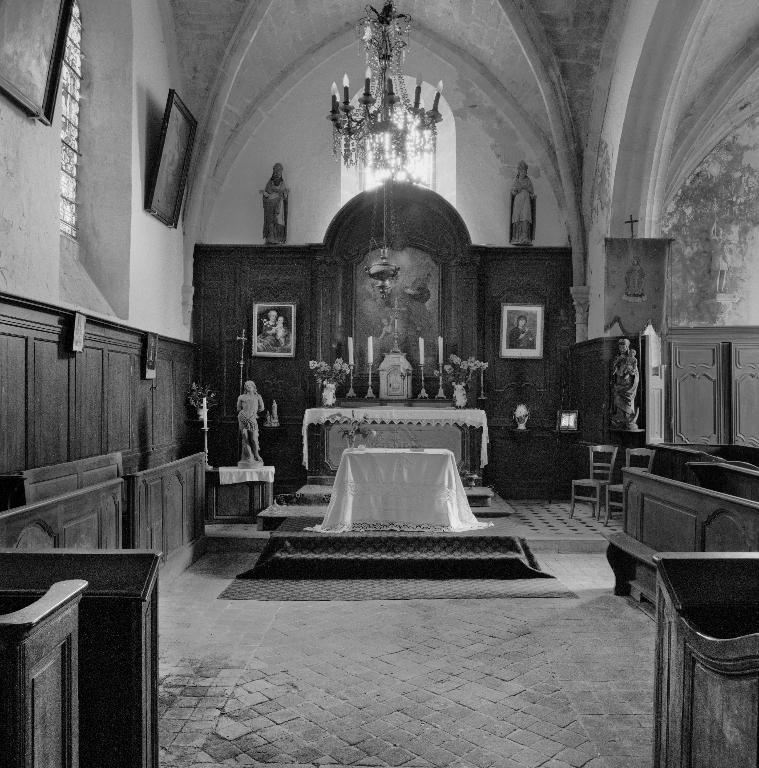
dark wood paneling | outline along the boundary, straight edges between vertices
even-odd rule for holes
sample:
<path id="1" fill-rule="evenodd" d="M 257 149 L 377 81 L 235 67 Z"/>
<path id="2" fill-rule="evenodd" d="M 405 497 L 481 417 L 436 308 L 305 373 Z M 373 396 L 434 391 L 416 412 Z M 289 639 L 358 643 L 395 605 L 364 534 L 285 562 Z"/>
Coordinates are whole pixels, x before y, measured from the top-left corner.
<path id="1" fill-rule="evenodd" d="M 674 441 L 681 443 L 723 443 L 724 428 L 722 414 L 724 375 L 722 363 L 722 345 L 718 342 L 690 343 L 672 342 L 670 355 L 672 376 L 672 414 Z"/>
<path id="2" fill-rule="evenodd" d="M 759 446 L 759 343 L 736 341 L 732 345 L 733 417 L 733 440 L 738 443 L 754 446 Z"/>
<path id="3" fill-rule="evenodd" d="M 4 437 L 0 441 L 0 467 L 23 467 L 26 461 L 27 426 L 26 413 L 27 383 L 27 341 L 24 337 L 10 333 L 0 334 L 0 393 L 0 433 Z"/>
<path id="4" fill-rule="evenodd" d="M 110 450 L 122 450 L 126 472 L 173 460 L 199 448 L 199 430 L 187 420 L 190 414 L 184 397 L 192 379 L 194 348 L 190 343 L 160 338 L 158 344 L 159 377 L 153 381 L 141 380 L 144 332 L 93 318 L 87 320 L 84 352 L 69 352 L 74 312 L 0 293 L 0 421 L 3 439 L 0 443 L 0 472 L 12 472 L 101 454 Z"/>
<path id="5" fill-rule="evenodd" d="M 479 387 L 471 387 L 472 405 L 486 409 L 490 432 L 489 464 L 485 471 L 485 481 L 507 498 L 535 498 L 564 497 L 569 495 L 569 481 L 575 476 L 576 452 L 573 438 L 556 439 L 556 417 L 560 406 L 568 407 L 568 353 L 575 334 L 574 311 L 569 289 L 572 283 L 571 251 L 567 249 L 491 248 L 476 247 L 470 250 L 480 260 L 478 300 L 472 305 L 462 304 L 451 320 L 460 326 L 479 327 L 479 348 L 473 349 L 461 348 L 461 354 L 472 354 L 490 363 L 485 375 L 485 400 L 475 400 Z M 502 303 L 539 304 L 545 307 L 543 355 L 541 359 L 500 358 L 501 307 Z M 519 403 L 525 403 L 530 411 L 526 434 L 517 433 L 513 412 Z"/>

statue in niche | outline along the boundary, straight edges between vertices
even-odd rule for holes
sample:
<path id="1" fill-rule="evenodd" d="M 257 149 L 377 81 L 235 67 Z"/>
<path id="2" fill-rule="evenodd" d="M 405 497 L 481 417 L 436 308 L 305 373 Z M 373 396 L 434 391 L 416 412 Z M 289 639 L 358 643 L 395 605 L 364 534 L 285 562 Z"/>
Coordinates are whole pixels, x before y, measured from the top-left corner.
<path id="1" fill-rule="evenodd" d="M 611 427 L 619 430 L 638 431 L 637 422 L 638 411 L 635 407 L 635 398 L 639 382 L 639 376 L 638 365 L 635 351 L 631 349 L 629 339 L 621 338 L 618 343 L 618 353 L 613 362 L 611 379 L 613 396 L 611 416 Z"/>
<path id="2" fill-rule="evenodd" d="M 523 160 L 518 163 L 518 170 L 511 191 L 511 209 L 510 242 L 516 245 L 531 245 L 534 239 L 536 211 L 536 197 L 534 193 L 533 185 L 527 173 L 528 166 Z"/>
<path id="3" fill-rule="evenodd" d="M 730 266 L 729 259 L 722 241 L 717 232 L 717 222 L 715 218 L 710 235 L 710 245 L 711 255 L 710 270 L 712 274 L 716 279 L 716 295 L 726 294 L 727 280 Z"/>
<path id="4" fill-rule="evenodd" d="M 282 176 L 283 166 L 280 162 L 273 165 L 273 172 L 262 193 L 264 216 L 263 237 L 266 244 L 276 244 L 285 243 L 287 238 L 288 198 L 289 191 Z"/>
<path id="5" fill-rule="evenodd" d="M 264 411 L 264 403 L 253 381 L 249 380 L 244 383 L 244 392 L 237 398 L 238 423 L 242 446 L 240 462 L 236 465 L 241 468 L 254 468 L 263 466 L 263 461 L 259 452 L 259 441 L 258 414 Z"/>

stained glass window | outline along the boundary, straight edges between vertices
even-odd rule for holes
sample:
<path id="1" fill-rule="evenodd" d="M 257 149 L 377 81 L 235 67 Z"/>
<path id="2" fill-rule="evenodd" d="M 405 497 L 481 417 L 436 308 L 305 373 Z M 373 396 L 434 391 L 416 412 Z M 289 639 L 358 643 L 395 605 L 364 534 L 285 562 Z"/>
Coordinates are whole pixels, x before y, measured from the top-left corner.
<path id="1" fill-rule="evenodd" d="M 77 238 L 77 216 L 76 203 L 78 166 L 80 157 L 79 150 L 79 109 L 82 69 L 81 34 L 82 30 L 80 10 L 78 4 L 75 0 L 67 35 L 62 75 L 62 94 L 61 157 L 59 218 L 61 231 L 73 238 Z"/>

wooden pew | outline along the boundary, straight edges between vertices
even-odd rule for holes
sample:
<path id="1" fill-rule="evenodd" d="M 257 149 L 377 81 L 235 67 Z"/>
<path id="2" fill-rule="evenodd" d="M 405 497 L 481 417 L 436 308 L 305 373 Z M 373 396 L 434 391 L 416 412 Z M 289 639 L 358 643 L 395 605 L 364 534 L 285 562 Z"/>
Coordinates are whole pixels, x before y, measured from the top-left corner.
<path id="1" fill-rule="evenodd" d="M 25 505 L 65 494 L 110 480 L 122 477 L 122 455 L 117 452 L 58 464 L 29 469 L 14 473 L 0 475 L 0 509 L 8 509 Z"/>
<path id="2" fill-rule="evenodd" d="M 29 550 L 61 548 L 117 549 L 121 547 L 122 511 L 122 478 L 116 478 L 64 494 L 11 509 L 0 513 L 0 546 Z"/>
<path id="3" fill-rule="evenodd" d="M 125 476 L 126 506 L 123 521 L 123 540 L 125 548 L 148 549 L 162 553 L 163 578 L 168 578 L 180 572 L 205 553 L 205 453 L 201 452 L 160 466 Z"/>
<path id="4" fill-rule="evenodd" d="M 136 551 L 87 552 L 79 550 L 50 550 L 46 552 L 7 551 L 0 551 L 0 605 L 27 605 L 44 594 L 51 584 L 68 579 L 82 579 L 88 584 L 81 597 L 78 626 L 79 768 L 158 768 L 158 579 L 159 553 Z M 0 748 L 0 766 L 5 766 L 3 753 Z M 0 700 L 5 686 L 0 677 Z M 59 765 L 51 760 L 43 765 Z M 0 724 L 0 735 L 6 725 Z"/>
<path id="5" fill-rule="evenodd" d="M 623 469 L 624 504 L 623 533 L 608 533 L 607 557 L 616 577 L 615 594 L 630 595 L 654 604 L 656 591 L 654 556 L 655 552 L 738 552 L 759 551 L 759 502 L 654 475 L 634 468 Z"/>
<path id="6" fill-rule="evenodd" d="M 759 470 L 748 463 L 740 462 L 728 462 L 714 463 L 700 462 L 687 465 L 690 471 L 694 475 L 698 485 L 707 489 L 752 500 L 759 501 Z"/>
<path id="7" fill-rule="evenodd" d="M 82 580 L 67 580 L 54 583 L 37 599 L 16 593 L 0 594 L 0 711 L 2 718 L 0 729 L 0 764 L 8 768 L 41 768 L 51 765 L 78 766 L 79 727 L 78 666 L 78 645 L 79 603 L 88 582 Z"/>

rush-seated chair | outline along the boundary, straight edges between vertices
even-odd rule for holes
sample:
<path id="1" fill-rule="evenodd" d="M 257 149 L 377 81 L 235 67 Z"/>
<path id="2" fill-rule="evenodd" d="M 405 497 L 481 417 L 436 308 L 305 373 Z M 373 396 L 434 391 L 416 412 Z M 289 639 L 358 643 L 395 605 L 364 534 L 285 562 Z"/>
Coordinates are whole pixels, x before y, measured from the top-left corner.
<path id="1" fill-rule="evenodd" d="M 610 482 L 618 447 L 614 445 L 590 445 L 589 450 L 590 473 L 588 478 L 572 480 L 571 495 L 570 520 L 573 516 L 576 501 L 583 501 L 591 504 L 594 516 L 600 520 L 600 508 L 603 501 L 605 488 Z"/>
<path id="2" fill-rule="evenodd" d="M 626 452 L 625 467 L 635 467 L 650 472 L 653 464 L 655 450 L 651 449 L 643 448 L 627 448 Z M 604 525 L 608 525 L 612 508 L 622 511 L 624 507 L 624 488 L 623 484 L 611 484 L 606 486 L 605 491 L 605 514 Z"/>

